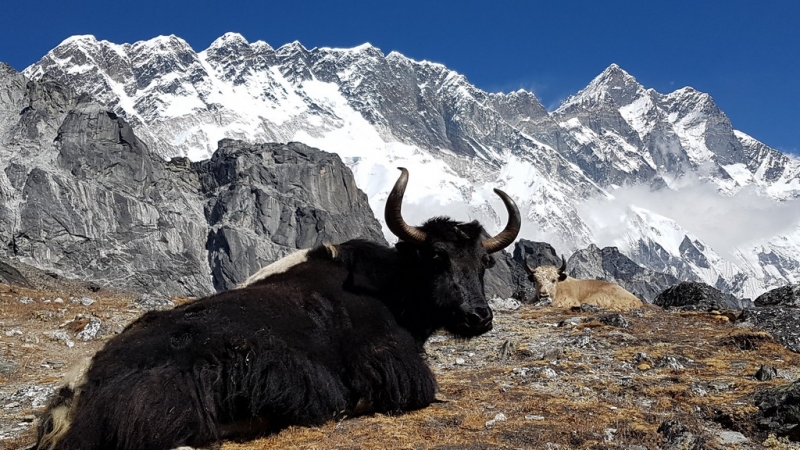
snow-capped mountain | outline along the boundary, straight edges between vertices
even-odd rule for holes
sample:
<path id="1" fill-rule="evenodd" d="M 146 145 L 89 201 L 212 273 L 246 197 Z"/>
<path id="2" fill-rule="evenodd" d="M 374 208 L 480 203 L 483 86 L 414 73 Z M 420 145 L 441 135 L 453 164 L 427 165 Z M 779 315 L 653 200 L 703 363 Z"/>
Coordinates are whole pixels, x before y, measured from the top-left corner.
<path id="1" fill-rule="evenodd" d="M 601 233 L 639 264 L 715 285 L 742 296 L 754 296 L 771 287 L 800 280 L 800 220 L 772 234 L 743 240 L 722 257 L 686 224 L 651 211 L 661 192 L 679 190 L 690 182 L 713 185 L 721 198 L 733 196 L 746 187 L 757 190 L 767 202 L 791 202 L 800 196 L 800 162 L 734 130 L 710 96 L 687 87 L 665 95 L 644 87 L 615 64 L 551 113 L 528 91 L 491 95 L 472 86 L 465 77 L 437 63 L 411 60 L 394 51 L 386 55 L 369 43 L 352 49 L 306 48 L 296 41 L 276 49 L 261 41 L 249 43 L 240 34 L 228 33 L 199 53 L 175 35 L 121 46 L 89 36 L 70 37 L 23 73 L 34 79 L 52 77 L 94 98 L 131 122 L 153 151 L 164 157 L 185 156 L 195 160 L 208 158 L 223 137 L 259 142 L 298 141 L 339 154 L 354 172 L 358 186 L 368 194 L 373 210 L 379 211 L 396 176 L 396 166 L 406 166 L 412 174 L 407 196 L 409 220 L 417 222 L 433 215 L 448 214 L 461 219 L 477 218 L 494 231 L 504 223 L 503 208 L 491 189 L 500 186 L 516 199 L 526 217 L 521 237 L 549 241 L 566 253 L 596 242 Z M 620 198 L 620 188 L 646 184 L 654 195 L 630 204 L 609 230 L 593 216 L 595 209 L 582 206 L 587 199 L 602 204 Z M 655 240 L 655 232 L 667 233 Z"/>

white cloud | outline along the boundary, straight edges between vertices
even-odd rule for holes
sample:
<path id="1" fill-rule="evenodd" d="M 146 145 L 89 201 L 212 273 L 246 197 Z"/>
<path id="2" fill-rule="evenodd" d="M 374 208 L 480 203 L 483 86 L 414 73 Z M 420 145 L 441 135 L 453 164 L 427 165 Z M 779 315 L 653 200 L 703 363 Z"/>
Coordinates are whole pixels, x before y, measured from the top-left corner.
<path id="1" fill-rule="evenodd" d="M 776 235 L 790 233 L 800 222 L 800 200 L 778 202 L 758 194 L 755 187 L 745 187 L 732 196 L 720 195 L 713 184 L 685 179 L 681 188 L 651 191 L 648 186 L 641 185 L 621 188 L 613 192 L 614 200 L 590 199 L 578 206 L 578 210 L 593 232 L 598 246 L 612 245 L 614 241 L 625 228 L 625 222 L 629 216 L 629 205 L 638 206 L 674 220 L 683 228 L 696 236 L 725 258 L 730 258 L 737 247 L 743 249 L 750 243 L 762 242 Z"/>

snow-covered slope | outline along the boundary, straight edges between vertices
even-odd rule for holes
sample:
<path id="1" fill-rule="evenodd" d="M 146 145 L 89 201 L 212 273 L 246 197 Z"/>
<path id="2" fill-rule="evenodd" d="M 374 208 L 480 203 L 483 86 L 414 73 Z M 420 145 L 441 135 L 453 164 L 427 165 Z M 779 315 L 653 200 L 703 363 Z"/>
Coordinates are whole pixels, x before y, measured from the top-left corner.
<path id="1" fill-rule="evenodd" d="M 789 202 L 800 196 L 800 163 L 731 128 L 730 122 L 709 96 L 687 87 L 666 95 L 647 89 L 615 64 L 549 114 L 532 93 L 489 94 L 472 86 L 464 76 L 435 63 L 411 60 L 394 51 L 386 55 L 368 43 L 351 49 L 305 48 L 298 41 L 275 49 L 265 42 L 248 43 L 240 34 L 228 33 L 199 53 L 175 35 L 121 46 L 86 35 L 69 38 L 24 72 L 29 78 L 53 77 L 91 95 L 129 120 L 157 154 L 204 159 L 216 149 L 217 140 L 226 137 L 256 141 L 298 141 L 340 154 L 354 172 L 358 185 L 368 194 L 374 210 L 380 211 L 400 165 L 411 171 L 406 210 L 414 223 L 438 213 L 483 221 L 494 232 L 505 221 L 503 208 L 491 189 L 500 186 L 516 199 L 526 217 L 521 237 L 551 242 L 565 253 L 588 245 L 610 230 L 598 230 L 590 208 L 580 207 L 586 201 L 614 201 L 616 188 L 644 184 L 655 190 L 679 189 L 689 181 L 714 184 L 720 196 L 731 196 L 746 186 L 755 186 L 767 201 Z M 767 285 L 800 277 L 798 257 L 787 255 L 778 269 L 767 271 L 765 264 L 742 256 L 723 258 L 689 230 L 650 211 L 645 198 L 630 208 L 631 220 L 613 231 L 622 250 L 647 267 L 673 270 L 747 296 L 758 295 Z M 795 245 L 796 232 L 743 243 L 739 248 L 775 249 Z M 669 245 L 658 243 L 667 256 L 649 256 L 641 250 L 653 244 L 653 224 L 675 230 Z M 710 267 L 700 267 L 680 245 L 687 239 Z"/>

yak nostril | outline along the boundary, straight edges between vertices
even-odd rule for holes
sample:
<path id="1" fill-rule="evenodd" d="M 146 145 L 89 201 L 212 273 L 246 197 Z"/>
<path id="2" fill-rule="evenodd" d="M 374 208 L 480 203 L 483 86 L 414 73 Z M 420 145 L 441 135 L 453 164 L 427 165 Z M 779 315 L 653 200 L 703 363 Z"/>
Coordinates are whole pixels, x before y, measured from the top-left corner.
<path id="1" fill-rule="evenodd" d="M 484 325 L 489 322 L 493 319 L 493 314 L 490 308 L 486 307 L 477 307 L 473 311 L 467 315 L 467 320 L 470 326 L 477 326 Z"/>
<path id="2" fill-rule="evenodd" d="M 479 307 L 475 309 L 475 314 L 484 320 L 488 320 L 492 318 L 493 315 L 491 309 L 487 307 Z"/>

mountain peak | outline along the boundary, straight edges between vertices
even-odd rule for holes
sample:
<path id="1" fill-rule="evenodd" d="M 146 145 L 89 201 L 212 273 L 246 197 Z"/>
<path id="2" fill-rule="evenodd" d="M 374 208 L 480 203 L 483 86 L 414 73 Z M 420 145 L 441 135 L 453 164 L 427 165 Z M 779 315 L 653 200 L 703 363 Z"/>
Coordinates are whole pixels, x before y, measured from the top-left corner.
<path id="1" fill-rule="evenodd" d="M 223 47 L 233 47 L 250 46 L 249 42 L 240 34 L 235 32 L 227 32 L 220 37 L 213 41 L 209 47 L 209 49 L 213 49 Z"/>
<path id="2" fill-rule="evenodd" d="M 613 63 L 596 77 L 581 91 L 565 100 L 559 108 L 559 110 L 563 110 L 570 106 L 588 103 L 589 104 L 599 104 L 614 103 L 616 107 L 626 106 L 631 103 L 645 92 L 645 88 L 632 76 L 615 63 Z"/>
<path id="3" fill-rule="evenodd" d="M 632 76 L 616 64 L 611 64 L 586 87 L 585 91 L 606 92 L 613 98 L 615 102 L 621 106 L 630 103 L 639 91 L 643 90 L 643 86 Z"/>
<path id="4" fill-rule="evenodd" d="M 75 35 L 67 38 L 60 43 L 57 47 L 65 46 L 70 44 L 77 43 L 96 43 L 97 41 L 96 36 L 88 34 L 86 35 Z"/>

